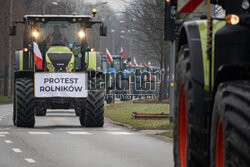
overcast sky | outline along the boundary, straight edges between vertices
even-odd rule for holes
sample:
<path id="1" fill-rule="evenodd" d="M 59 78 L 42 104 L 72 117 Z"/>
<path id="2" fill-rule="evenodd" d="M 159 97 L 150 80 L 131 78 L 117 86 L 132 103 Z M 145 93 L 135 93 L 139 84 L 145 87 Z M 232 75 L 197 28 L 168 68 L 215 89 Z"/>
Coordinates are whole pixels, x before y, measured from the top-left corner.
<path id="1" fill-rule="evenodd" d="M 121 11 L 123 8 L 123 4 L 122 0 L 87 0 L 90 2 L 94 4 L 104 2 L 108 2 L 109 6 L 113 8 L 115 10 Z"/>

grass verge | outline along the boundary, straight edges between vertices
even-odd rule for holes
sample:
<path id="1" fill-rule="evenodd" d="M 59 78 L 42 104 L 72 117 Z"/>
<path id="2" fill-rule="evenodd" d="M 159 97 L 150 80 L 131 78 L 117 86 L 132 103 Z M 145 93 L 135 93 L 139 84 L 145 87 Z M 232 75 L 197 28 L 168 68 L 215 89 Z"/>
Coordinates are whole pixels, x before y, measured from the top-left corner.
<path id="1" fill-rule="evenodd" d="M 136 104 L 131 101 L 128 102 L 115 104 L 110 104 L 112 105 L 105 106 L 105 116 L 116 122 L 118 122 L 129 125 L 136 129 L 141 130 L 172 130 L 172 125 L 170 124 L 168 119 L 164 119 L 156 120 L 152 119 L 144 120 L 134 119 L 132 118 L 132 114 L 133 112 L 142 113 L 149 113 L 156 114 L 165 113 L 169 113 L 169 104 Z"/>
<path id="2" fill-rule="evenodd" d="M 7 104 L 12 103 L 13 99 L 12 97 L 8 98 L 7 96 L 0 96 L 0 104 Z"/>
<path id="3" fill-rule="evenodd" d="M 172 130 L 168 130 L 168 131 L 161 133 L 158 135 L 166 136 L 172 138 L 173 138 L 173 131 Z"/>

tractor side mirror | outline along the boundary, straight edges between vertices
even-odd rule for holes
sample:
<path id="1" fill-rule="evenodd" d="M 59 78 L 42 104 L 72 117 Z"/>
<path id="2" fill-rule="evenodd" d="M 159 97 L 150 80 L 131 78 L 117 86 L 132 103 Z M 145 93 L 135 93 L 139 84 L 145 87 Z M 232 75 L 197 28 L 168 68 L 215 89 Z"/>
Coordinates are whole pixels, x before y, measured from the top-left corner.
<path id="1" fill-rule="evenodd" d="M 100 27 L 100 36 L 107 36 L 107 27 L 102 24 Z"/>
<path id="2" fill-rule="evenodd" d="M 16 34 L 16 25 L 12 25 L 14 26 L 10 26 L 10 30 L 9 35 L 11 36 L 15 36 Z"/>

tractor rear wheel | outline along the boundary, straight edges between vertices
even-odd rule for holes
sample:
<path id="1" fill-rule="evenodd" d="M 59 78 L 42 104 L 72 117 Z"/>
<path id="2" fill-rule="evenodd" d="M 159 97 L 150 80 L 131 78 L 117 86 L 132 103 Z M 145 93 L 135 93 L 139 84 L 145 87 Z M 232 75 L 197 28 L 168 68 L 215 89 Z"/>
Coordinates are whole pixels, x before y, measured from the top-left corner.
<path id="1" fill-rule="evenodd" d="M 14 84 L 14 92 L 13 105 L 13 124 L 16 125 L 16 84 Z"/>
<path id="2" fill-rule="evenodd" d="M 35 107 L 35 110 L 36 116 L 46 116 L 46 108 L 44 107 L 42 107 L 38 106 L 40 107 Z"/>
<path id="3" fill-rule="evenodd" d="M 250 135 L 249 131 L 250 123 L 250 81 L 230 81 L 232 82 L 221 83 L 219 87 L 216 94 L 212 117 L 211 131 L 210 148 L 210 167 L 221 167 L 238 166 L 245 167 L 249 166 L 250 162 Z"/>
<path id="4" fill-rule="evenodd" d="M 173 130 L 174 136 L 174 153 L 175 167 L 184 167 L 188 166 L 197 167 L 205 167 L 209 166 L 209 154 L 207 150 L 209 149 L 209 145 L 208 132 L 206 128 L 206 122 L 207 117 L 201 113 L 201 108 L 203 111 L 205 107 L 201 101 L 201 104 L 198 100 L 203 98 L 199 97 L 204 97 L 202 93 L 204 92 L 203 87 L 199 88 L 195 87 L 195 84 L 192 77 L 191 64 L 191 57 L 189 51 L 188 45 L 183 45 L 178 53 L 178 58 L 176 66 L 176 79 L 174 101 L 175 101 L 174 112 L 174 126 Z M 198 94 L 199 99 L 194 97 Z"/>
<path id="5" fill-rule="evenodd" d="M 17 78 L 15 84 L 15 106 L 15 113 L 16 117 L 14 120 L 17 127 L 34 127 L 35 123 L 35 112 L 34 93 L 34 84 L 32 79 L 28 78 Z"/>
<path id="6" fill-rule="evenodd" d="M 87 102 L 86 106 L 86 110 L 84 115 L 85 119 L 84 124 L 86 127 L 103 127 L 104 121 L 104 90 L 101 86 L 101 81 L 103 81 L 99 78 L 93 78 L 88 82 L 89 88 Z M 96 88 L 98 90 L 93 90 L 92 88 Z M 81 117 L 80 119 L 84 117 L 79 116 Z"/>

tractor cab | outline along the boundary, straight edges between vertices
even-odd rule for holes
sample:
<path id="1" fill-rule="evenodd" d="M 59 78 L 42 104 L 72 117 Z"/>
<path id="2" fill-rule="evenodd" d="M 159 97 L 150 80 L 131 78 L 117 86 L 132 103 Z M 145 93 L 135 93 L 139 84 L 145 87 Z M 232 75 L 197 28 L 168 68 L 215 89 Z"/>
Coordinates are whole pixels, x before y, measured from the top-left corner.
<path id="1" fill-rule="evenodd" d="M 113 61 L 112 65 L 115 69 L 117 71 L 122 71 L 123 69 L 123 64 L 122 59 L 120 55 L 112 55 Z"/>
<path id="2" fill-rule="evenodd" d="M 86 31 L 88 28 L 92 28 L 93 25 L 102 22 L 93 21 L 92 17 L 87 15 L 24 15 L 24 21 L 13 22 L 13 26 L 11 28 L 11 35 L 15 35 L 16 24 L 21 23 L 25 24 L 23 54 L 24 62 L 32 61 L 30 53 L 34 52 L 34 61 L 35 71 L 52 72 L 69 72 L 82 71 L 86 70 L 86 64 L 89 65 L 86 61 L 91 60 L 86 56 L 90 56 L 85 54 L 89 51 L 86 39 Z M 100 35 L 106 36 L 106 33 L 102 24 L 100 30 Z M 33 64 L 34 63 L 29 62 L 30 67 L 23 67 L 26 68 L 31 69 Z M 37 59 L 43 60 L 40 63 Z"/>

